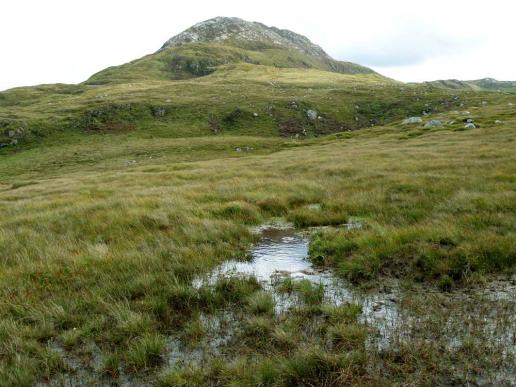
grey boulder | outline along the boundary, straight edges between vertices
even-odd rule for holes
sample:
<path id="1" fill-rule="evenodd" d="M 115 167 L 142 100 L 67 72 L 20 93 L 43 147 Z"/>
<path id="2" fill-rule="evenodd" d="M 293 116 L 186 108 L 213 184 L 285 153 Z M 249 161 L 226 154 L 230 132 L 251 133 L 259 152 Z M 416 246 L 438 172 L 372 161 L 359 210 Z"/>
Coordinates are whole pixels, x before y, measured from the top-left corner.
<path id="1" fill-rule="evenodd" d="M 318 112 L 310 109 L 311 110 L 307 110 L 306 113 L 307 117 L 311 120 L 316 120 L 318 116 Z"/>
<path id="2" fill-rule="evenodd" d="M 429 128 L 442 127 L 443 125 L 441 121 L 439 120 L 432 120 L 428 122 L 424 125 L 424 128 Z"/>
<path id="3" fill-rule="evenodd" d="M 413 116 L 415 117 L 409 117 L 403 120 L 402 124 L 415 124 L 422 123 L 422 121 L 423 121 L 421 117 Z"/>

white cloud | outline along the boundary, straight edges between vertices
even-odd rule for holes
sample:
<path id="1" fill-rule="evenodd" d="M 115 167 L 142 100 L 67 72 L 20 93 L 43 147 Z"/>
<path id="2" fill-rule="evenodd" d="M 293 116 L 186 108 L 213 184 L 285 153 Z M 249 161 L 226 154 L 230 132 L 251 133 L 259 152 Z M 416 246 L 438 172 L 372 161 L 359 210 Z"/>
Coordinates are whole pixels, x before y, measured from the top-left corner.
<path id="1" fill-rule="evenodd" d="M 490 77 L 516 80 L 516 52 L 513 48 L 516 35 L 514 19 L 516 7 L 511 1 L 493 0 L 485 2 L 438 0 L 429 1 L 379 0 L 346 1 L 342 0 L 296 1 L 263 0 L 259 2 L 248 2 L 231 0 L 183 2 L 175 2 L 168 0 L 73 0 L 18 0 L 0 2 L 0 46 L 2 55 L 0 63 L 0 90 L 15 86 L 58 82 L 75 83 L 83 81 L 96 71 L 132 60 L 157 50 L 165 40 L 198 22 L 216 16 L 235 16 L 293 30 L 307 36 L 338 59 L 351 60 L 370 66 L 386 75 L 405 81 L 416 81 L 443 78 L 469 78 Z"/>

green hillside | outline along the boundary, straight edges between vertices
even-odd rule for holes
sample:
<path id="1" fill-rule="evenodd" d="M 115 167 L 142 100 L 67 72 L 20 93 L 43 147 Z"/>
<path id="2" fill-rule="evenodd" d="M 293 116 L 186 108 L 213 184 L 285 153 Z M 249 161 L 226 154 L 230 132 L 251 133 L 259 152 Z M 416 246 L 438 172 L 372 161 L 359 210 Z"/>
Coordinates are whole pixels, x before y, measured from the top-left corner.
<path id="1" fill-rule="evenodd" d="M 149 80 L 168 80 L 187 79 L 209 75 L 222 65 L 246 63 L 284 68 L 316 69 L 346 74 L 373 74 L 373 71 L 365 67 L 349 62 L 343 62 L 324 57 L 313 57 L 295 50 L 268 46 L 256 48 L 236 46 L 232 44 L 208 43 L 194 43 L 177 47 L 168 48 L 121 66 L 112 67 L 104 70 L 94 75 L 84 83 L 88 85 L 99 85 L 113 83 L 135 82 Z"/>
<path id="2" fill-rule="evenodd" d="M 13 89 L 0 93 L 0 143 L 5 145 L 0 151 L 6 154 L 44 144 L 67 143 L 102 136 L 107 142 L 112 135 L 118 139 L 130 137 L 175 137 L 241 135 L 296 137 L 312 137 L 331 133 L 368 128 L 372 126 L 398 122 L 408 116 L 462 109 L 461 104 L 479 105 L 483 99 L 504 99 L 503 95 L 483 95 L 467 90 L 450 90 L 424 85 L 406 85 L 386 79 L 376 74 L 348 75 L 309 69 L 287 68 L 248 64 L 220 65 L 211 75 L 182 80 L 142 80 L 135 82 L 98 85 L 47 85 Z M 11 145 L 9 134 L 16 130 L 16 145 Z M 317 113 L 314 120 L 308 116 L 309 109 Z"/>

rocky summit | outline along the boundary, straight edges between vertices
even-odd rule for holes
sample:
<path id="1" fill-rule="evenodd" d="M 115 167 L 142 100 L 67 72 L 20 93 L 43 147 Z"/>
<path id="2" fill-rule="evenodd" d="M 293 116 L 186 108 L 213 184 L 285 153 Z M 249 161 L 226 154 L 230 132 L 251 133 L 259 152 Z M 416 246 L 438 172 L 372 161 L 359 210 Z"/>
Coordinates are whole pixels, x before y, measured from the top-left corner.
<path id="1" fill-rule="evenodd" d="M 289 30 L 270 27 L 258 22 L 250 22 L 239 18 L 229 17 L 216 17 L 197 24 L 168 40 L 163 46 L 161 50 L 168 48 L 190 43 L 227 42 L 231 42 L 248 47 L 252 45 L 263 48 L 270 47 L 294 49 L 309 55 L 321 57 L 329 57 L 327 53 L 319 46 L 313 43 L 306 37 Z"/>

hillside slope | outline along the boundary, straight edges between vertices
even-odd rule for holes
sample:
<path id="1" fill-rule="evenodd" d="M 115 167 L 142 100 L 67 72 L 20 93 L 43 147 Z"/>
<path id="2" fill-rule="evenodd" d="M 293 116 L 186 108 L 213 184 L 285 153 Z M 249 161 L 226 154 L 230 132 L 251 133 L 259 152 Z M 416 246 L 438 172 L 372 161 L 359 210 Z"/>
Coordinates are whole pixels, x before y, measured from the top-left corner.
<path id="1" fill-rule="evenodd" d="M 501 94 L 480 95 L 476 89 L 460 87 L 456 89 L 430 83 L 409 85 L 394 81 L 359 65 L 336 61 L 305 37 L 293 32 L 233 18 L 216 18 L 198 24 L 167 41 L 158 52 L 124 65 L 108 68 L 94 75 L 85 83 L 77 85 L 44 85 L 12 89 L 0 93 L 0 154 L 10 154 L 35 146 L 91 141 L 98 135 L 105 141 L 112 135 L 119 140 L 126 137 L 149 138 L 242 135 L 308 138 L 343 131 L 351 131 L 379 125 L 397 123 L 408 116 L 420 116 L 478 105 L 485 99 L 496 101 L 505 97 Z"/>
<path id="2" fill-rule="evenodd" d="M 357 130 L 383 124 L 398 122 L 408 116 L 427 114 L 480 104 L 482 99 L 503 98 L 503 95 L 484 96 L 468 90 L 451 91 L 430 86 L 406 85 L 391 81 L 375 74 L 348 75 L 309 69 L 287 68 L 246 64 L 218 66 L 218 70 L 208 76 L 184 80 L 148 80 L 137 82 L 108 84 L 100 86 L 82 85 L 47 85 L 9 90 L 0 94 L 0 143 L 7 144 L 0 152 L 8 153 L 46 144 L 72 142 L 91 139 L 96 136 L 102 136 L 106 142 L 109 136 L 121 137 L 134 136 L 141 138 L 158 137 L 166 138 L 175 137 L 242 135 L 274 136 L 307 138 L 336 132 Z"/>

